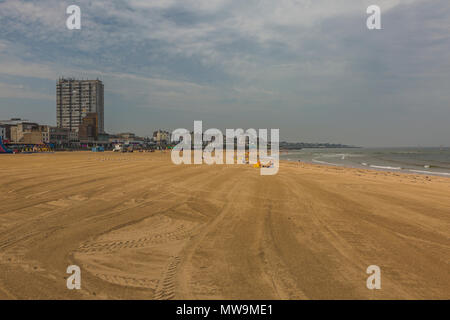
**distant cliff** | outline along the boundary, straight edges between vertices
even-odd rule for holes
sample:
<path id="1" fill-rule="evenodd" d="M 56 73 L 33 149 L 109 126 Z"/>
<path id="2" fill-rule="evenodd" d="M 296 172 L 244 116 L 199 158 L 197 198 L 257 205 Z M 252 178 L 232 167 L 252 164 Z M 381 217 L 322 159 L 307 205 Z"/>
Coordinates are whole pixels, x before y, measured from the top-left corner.
<path id="1" fill-rule="evenodd" d="M 358 148 L 358 147 L 341 144 L 325 143 L 315 143 L 295 142 L 280 142 L 279 147 L 281 149 L 285 149 L 291 150 L 295 149 L 314 148 Z"/>

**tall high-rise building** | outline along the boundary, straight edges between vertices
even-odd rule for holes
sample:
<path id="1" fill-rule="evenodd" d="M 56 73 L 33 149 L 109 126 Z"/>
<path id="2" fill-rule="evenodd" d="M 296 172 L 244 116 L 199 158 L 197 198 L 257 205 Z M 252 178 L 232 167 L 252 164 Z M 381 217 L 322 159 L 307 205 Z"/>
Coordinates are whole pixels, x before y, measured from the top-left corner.
<path id="1" fill-rule="evenodd" d="M 84 117 L 85 117 L 90 113 L 96 113 L 98 117 L 98 133 L 104 133 L 104 86 L 101 80 L 78 80 L 70 78 L 66 79 L 62 78 L 58 80 L 56 94 L 57 92 L 57 127 L 62 128 L 66 128 L 70 130 L 78 131 Z"/>

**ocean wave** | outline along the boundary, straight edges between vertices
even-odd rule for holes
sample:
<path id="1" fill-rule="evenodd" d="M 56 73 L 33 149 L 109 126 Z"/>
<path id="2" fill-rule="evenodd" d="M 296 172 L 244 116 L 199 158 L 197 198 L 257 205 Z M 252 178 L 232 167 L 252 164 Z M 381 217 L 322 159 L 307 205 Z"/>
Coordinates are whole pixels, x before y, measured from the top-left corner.
<path id="1" fill-rule="evenodd" d="M 403 168 L 399 167 L 383 166 L 370 165 L 370 167 L 380 169 L 395 170 L 400 170 Z"/>
<path id="2" fill-rule="evenodd" d="M 340 166 L 339 164 L 331 163 L 323 161 L 318 161 L 320 160 L 313 159 L 312 161 L 316 163 L 331 165 L 336 166 Z"/>
<path id="3" fill-rule="evenodd" d="M 441 175 L 450 176 L 450 173 L 442 172 L 425 171 L 423 170 L 414 170 L 410 169 L 409 171 L 419 173 L 421 173 L 433 175 Z"/>

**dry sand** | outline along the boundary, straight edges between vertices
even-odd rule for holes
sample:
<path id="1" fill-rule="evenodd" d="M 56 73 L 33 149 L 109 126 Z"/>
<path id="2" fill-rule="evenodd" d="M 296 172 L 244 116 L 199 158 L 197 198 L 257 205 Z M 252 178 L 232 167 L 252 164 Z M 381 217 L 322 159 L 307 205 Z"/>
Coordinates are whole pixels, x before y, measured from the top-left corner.
<path id="1" fill-rule="evenodd" d="M 259 170 L 247 165 L 223 166 L 176 166 L 171 163 L 169 153 L 144 153 L 124 154 L 80 152 L 66 154 L 0 155 L 0 299 L 349 299 L 409 299 L 450 299 L 450 179 L 444 178 L 289 163 L 282 163 L 279 174 L 274 176 L 260 176 Z M 82 290 L 66 289 L 66 268 L 72 264 L 80 265 L 82 272 Z M 366 285 L 366 268 L 370 265 L 381 266 L 382 290 L 367 290 Z"/>

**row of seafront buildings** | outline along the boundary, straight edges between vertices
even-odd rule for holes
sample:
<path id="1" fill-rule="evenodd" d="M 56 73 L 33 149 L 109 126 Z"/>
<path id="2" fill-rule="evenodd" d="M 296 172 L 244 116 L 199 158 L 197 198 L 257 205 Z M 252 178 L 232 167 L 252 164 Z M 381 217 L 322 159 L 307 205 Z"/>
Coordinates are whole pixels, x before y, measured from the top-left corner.
<path id="1" fill-rule="evenodd" d="M 130 132 L 113 134 L 101 133 L 96 134 L 95 117 L 88 114 L 83 120 L 78 131 L 65 128 L 43 125 L 23 119 L 17 118 L 6 120 L 0 120 L 0 138 L 3 143 L 11 145 L 31 145 L 52 144 L 58 146 L 75 148 L 84 145 L 88 146 L 99 145 L 129 144 L 153 146 L 157 147 L 170 145 L 170 132 L 163 130 L 156 130 L 151 138 L 140 137 Z"/>
<path id="2" fill-rule="evenodd" d="M 104 86 L 101 80 L 78 80 L 71 78 L 60 78 L 56 85 L 56 126 L 43 125 L 35 122 L 18 118 L 14 118 L 9 120 L 0 120 L 0 132 L 2 140 L 7 144 L 24 145 L 52 144 L 64 146 L 74 146 L 78 144 L 83 144 L 102 143 L 108 142 L 107 136 L 104 131 Z"/>
<path id="3" fill-rule="evenodd" d="M 56 85 L 56 126 L 42 125 L 31 121 L 15 118 L 8 120 L 0 120 L 0 137 L 6 144 L 23 145 L 52 144 L 67 147 L 77 147 L 85 145 L 111 145 L 117 143 L 148 144 L 165 145 L 170 143 L 170 135 L 168 131 L 158 130 L 153 133 L 152 139 L 138 137 L 132 133 L 125 133 L 110 135 L 105 132 L 104 119 L 104 86 L 101 80 L 79 80 L 71 78 L 60 78 Z"/>

